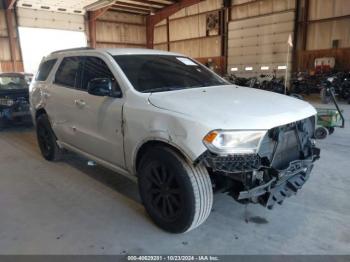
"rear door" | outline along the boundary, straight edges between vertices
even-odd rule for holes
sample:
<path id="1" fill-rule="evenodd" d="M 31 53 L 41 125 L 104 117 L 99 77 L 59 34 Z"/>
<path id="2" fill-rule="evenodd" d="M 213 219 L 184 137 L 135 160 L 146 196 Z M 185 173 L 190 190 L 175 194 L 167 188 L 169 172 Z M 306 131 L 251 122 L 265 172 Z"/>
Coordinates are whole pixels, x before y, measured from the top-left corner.
<path id="1" fill-rule="evenodd" d="M 124 101 L 124 97 L 118 98 L 105 96 L 103 97 L 89 94 L 87 90 L 89 81 L 98 78 L 108 78 L 112 80 L 114 89 L 120 89 L 116 76 L 112 73 L 111 66 L 108 61 L 102 56 L 88 56 L 84 58 L 80 91 L 74 97 L 74 108 L 73 112 L 74 120 L 72 124 L 76 127 L 74 138 L 74 145 L 80 149 L 103 160 L 118 166 L 124 168 L 123 134 L 122 131 L 122 113 Z"/>
<path id="2" fill-rule="evenodd" d="M 58 68 L 54 77 L 53 83 L 47 91 L 48 102 L 46 107 L 48 111 L 52 125 L 54 131 L 59 140 L 70 145 L 74 145 L 76 128 L 74 124 L 74 117 L 73 113 L 76 108 L 74 101 L 74 98 L 79 96 L 80 90 L 77 89 L 81 82 L 81 72 L 84 59 L 82 57 L 74 56 L 63 58 Z"/>

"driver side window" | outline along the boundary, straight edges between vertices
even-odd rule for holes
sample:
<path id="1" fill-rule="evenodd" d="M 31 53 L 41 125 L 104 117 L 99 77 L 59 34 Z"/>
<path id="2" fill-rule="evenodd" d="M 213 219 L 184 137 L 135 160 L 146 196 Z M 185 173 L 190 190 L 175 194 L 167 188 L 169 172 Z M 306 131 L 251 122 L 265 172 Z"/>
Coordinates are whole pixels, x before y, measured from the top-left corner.
<path id="1" fill-rule="evenodd" d="M 121 91 L 119 86 L 114 76 L 110 70 L 105 62 L 101 59 L 97 57 L 87 57 L 86 56 L 85 61 L 83 68 L 82 84 L 82 88 L 83 90 L 87 90 L 89 82 L 94 79 L 96 79 L 107 78 L 112 80 L 114 90 Z"/>

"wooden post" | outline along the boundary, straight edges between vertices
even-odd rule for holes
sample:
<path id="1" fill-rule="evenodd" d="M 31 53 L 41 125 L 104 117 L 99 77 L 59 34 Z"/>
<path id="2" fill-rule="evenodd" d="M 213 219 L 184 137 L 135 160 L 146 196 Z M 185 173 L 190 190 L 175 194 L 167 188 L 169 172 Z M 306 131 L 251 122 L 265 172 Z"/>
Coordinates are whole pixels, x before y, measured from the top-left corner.
<path id="1" fill-rule="evenodd" d="M 296 0 L 295 10 L 294 29 L 293 44 L 292 63 L 292 72 L 296 72 L 298 69 L 299 61 L 298 54 L 298 50 L 300 47 L 298 41 L 299 43 L 299 39 L 298 39 L 300 31 L 300 24 L 299 26 L 300 16 L 301 0 Z"/>
<path id="2" fill-rule="evenodd" d="M 95 48 L 96 48 L 96 20 L 93 16 L 91 12 L 89 12 L 88 17 L 89 33 L 90 47 Z"/>
<path id="3" fill-rule="evenodd" d="M 7 1 L 6 5 L 7 3 L 6 7 L 7 5 L 6 9 L 13 9 L 16 2 L 16 0 L 7 0 Z"/>
<path id="4" fill-rule="evenodd" d="M 307 48 L 307 43 L 308 31 L 309 13 L 309 0 L 305 0 L 304 2 L 304 6 L 303 23 L 303 32 L 302 45 L 302 49 L 304 52 Z"/>
<path id="5" fill-rule="evenodd" d="M 167 29 L 167 50 L 170 51 L 170 26 L 169 22 L 170 24 L 170 20 L 168 17 L 166 20 L 167 25 L 166 23 Z"/>
<path id="6" fill-rule="evenodd" d="M 14 28 L 13 21 L 14 17 L 13 12 L 15 12 L 11 9 L 6 9 L 5 13 L 6 17 L 7 28 L 9 40 L 10 47 L 11 59 L 13 67 L 13 71 L 16 72 L 17 72 L 17 68 L 16 59 L 17 61 L 16 54 L 16 41 Z"/>
<path id="7" fill-rule="evenodd" d="M 88 14 L 89 29 L 90 47 L 95 48 L 96 48 L 96 42 L 97 44 L 96 35 L 96 23 L 97 19 L 107 12 L 110 9 L 111 5 L 109 5 L 99 10 L 93 11 L 89 11 Z"/>
<path id="8" fill-rule="evenodd" d="M 153 49 L 154 45 L 154 31 L 155 23 L 152 22 L 151 16 L 147 16 L 146 21 L 146 39 L 147 43 L 146 45 L 148 49 Z"/>

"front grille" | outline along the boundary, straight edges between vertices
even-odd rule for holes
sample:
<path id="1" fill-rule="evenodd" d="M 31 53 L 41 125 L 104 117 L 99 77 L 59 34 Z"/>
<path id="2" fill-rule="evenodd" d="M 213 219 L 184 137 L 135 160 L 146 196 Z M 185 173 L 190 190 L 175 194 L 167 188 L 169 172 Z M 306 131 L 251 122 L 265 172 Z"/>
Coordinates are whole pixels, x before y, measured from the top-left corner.
<path id="1" fill-rule="evenodd" d="M 258 154 L 263 159 L 263 163 L 279 170 L 287 168 L 290 162 L 301 159 L 305 159 L 312 155 L 312 144 L 311 142 L 315 126 L 315 117 L 311 117 L 300 121 L 271 129 L 262 141 Z"/>
<path id="2" fill-rule="evenodd" d="M 278 143 L 275 154 L 274 154 L 271 165 L 273 167 L 280 170 L 286 168 L 289 164 L 291 162 L 300 158 L 300 152 L 298 140 L 295 130 L 291 130 L 289 131 L 285 131 L 283 132 L 283 136 Z"/>
<path id="3" fill-rule="evenodd" d="M 18 103 L 28 104 L 29 100 L 27 97 L 18 97 L 14 100 Z"/>

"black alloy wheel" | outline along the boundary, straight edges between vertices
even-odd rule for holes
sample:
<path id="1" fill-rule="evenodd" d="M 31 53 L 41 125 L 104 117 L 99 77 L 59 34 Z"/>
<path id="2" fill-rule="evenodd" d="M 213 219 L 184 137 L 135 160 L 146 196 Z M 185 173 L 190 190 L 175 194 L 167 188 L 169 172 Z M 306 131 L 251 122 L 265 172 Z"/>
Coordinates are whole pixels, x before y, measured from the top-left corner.
<path id="1" fill-rule="evenodd" d="M 179 184 L 175 177 L 173 172 L 167 168 L 164 164 L 158 162 L 154 162 L 147 168 L 146 172 L 146 177 L 148 181 L 148 187 L 147 189 L 149 193 L 148 195 L 150 199 L 151 205 L 154 210 L 161 215 L 164 220 L 171 221 L 175 220 L 179 215 L 183 208 L 182 202 L 184 197 L 179 186 Z"/>
<path id="2" fill-rule="evenodd" d="M 146 210 L 154 222 L 161 228 L 172 233 L 181 233 L 192 230 L 204 222 L 210 214 L 213 200 L 213 194 L 211 181 L 207 169 L 200 164 L 194 166 L 173 150 L 169 148 L 160 146 L 156 146 L 149 149 L 140 162 L 138 169 L 138 182 L 140 195 Z"/>
<path id="3" fill-rule="evenodd" d="M 59 147 L 56 141 L 57 140 L 55 134 L 54 134 L 47 116 L 48 115 L 44 114 L 40 116 L 39 116 L 37 120 L 36 128 L 37 134 L 37 138 L 40 150 L 44 158 L 49 161 L 57 161 L 61 156 L 62 151 Z"/>

